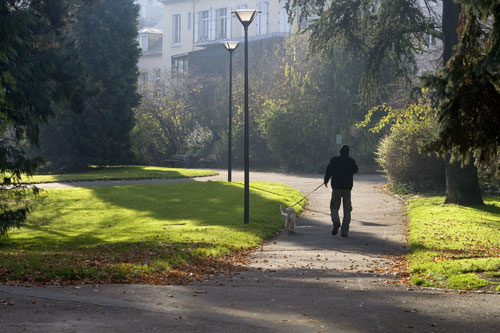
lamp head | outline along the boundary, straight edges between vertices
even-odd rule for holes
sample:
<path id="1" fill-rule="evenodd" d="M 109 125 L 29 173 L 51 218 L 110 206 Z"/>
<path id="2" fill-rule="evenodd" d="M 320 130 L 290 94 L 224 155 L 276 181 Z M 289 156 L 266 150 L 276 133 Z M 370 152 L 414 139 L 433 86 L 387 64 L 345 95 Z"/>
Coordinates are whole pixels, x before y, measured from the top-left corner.
<path id="1" fill-rule="evenodd" d="M 223 42 L 224 47 L 230 52 L 236 50 L 239 44 L 239 42 L 235 41 L 227 41 Z"/>
<path id="2" fill-rule="evenodd" d="M 233 11 L 236 15 L 240 22 L 245 26 L 247 26 L 251 24 L 254 19 L 257 13 L 260 13 L 260 11 L 253 9 L 239 9 Z"/>

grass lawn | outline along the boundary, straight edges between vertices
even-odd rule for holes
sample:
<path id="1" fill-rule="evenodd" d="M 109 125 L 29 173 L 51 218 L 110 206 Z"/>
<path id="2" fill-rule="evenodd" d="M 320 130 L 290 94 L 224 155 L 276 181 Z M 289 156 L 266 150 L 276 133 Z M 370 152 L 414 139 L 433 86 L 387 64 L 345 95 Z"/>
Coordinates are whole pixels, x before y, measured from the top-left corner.
<path id="1" fill-rule="evenodd" d="M 300 192 L 287 186 L 275 183 L 252 182 L 250 189 L 250 224 L 243 224 L 243 184 L 222 182 L 195 182 L 151 185 L 117 186 L 45 190 L 36 198 L 35 209 L 21 229 L 12 229 L 7 239 L 0 239 L 0 281 L 21 281 L 45 283 L 70 283 L 75 281 L 104 282 L 170 283 L 178 274 L 182 283 L 182 275 L 197 276 L 195 265 L 200 262 L 213 260 L 228 253 L 256 246 L 282 228 L 283 221 L 279 209 L 279 204 L 291 205 L 302 197 Z M 296 206 L 298 212 L 302 209 Z"/>
<path id="2" fill-rule="evenodd" d="M 456 205 L 443 205 L 444 197 L 413 198 L 409 202 L 410 234 L 409 238 L 410 248 L 410 272 L 412 276 L 412 282 L 418 285 L 443 287 L 455 289 L 476 289 L 480 288 L 500 291 L 500 197 L 491 197 L 485 199 L 486 206 L 465 207 Z"/>
<path id="3" fill-rule="evenodd" d="M 206 176 L 217 175 L 217 172 L 207 170 L 189 169 L 170 168 L 150 166 L 110 166 L 106 167 L 96 167 L 87 172 L 79 173 L 58 174 L 50 175 L 36 175 L 29 177 L 23 179 L 23 183 L 42 183 L 59 182 L 82 181 L 109 180 L 153 179 L 180 178 L 185 178 Z"/>

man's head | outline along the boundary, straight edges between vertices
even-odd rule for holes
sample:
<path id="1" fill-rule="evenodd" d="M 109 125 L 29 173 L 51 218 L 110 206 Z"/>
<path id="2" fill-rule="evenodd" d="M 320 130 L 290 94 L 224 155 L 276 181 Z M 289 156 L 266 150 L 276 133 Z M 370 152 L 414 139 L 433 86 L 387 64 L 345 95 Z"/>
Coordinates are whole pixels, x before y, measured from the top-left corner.
<path id="1" fill-rule="evenodd" d="M 348 145 L 342 145 L 339 152 L 341 156 L 347 156 L 349 155 L 349 151 L 350 149 Z"/>

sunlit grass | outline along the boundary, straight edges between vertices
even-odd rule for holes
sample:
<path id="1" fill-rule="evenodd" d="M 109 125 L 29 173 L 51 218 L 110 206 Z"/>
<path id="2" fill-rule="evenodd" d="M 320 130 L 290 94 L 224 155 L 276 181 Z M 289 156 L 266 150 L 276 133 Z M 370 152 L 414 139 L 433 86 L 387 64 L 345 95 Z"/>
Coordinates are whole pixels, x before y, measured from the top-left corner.
<path id="1" fill-rule="evenodd" d="M 114 180 L 150 179 L 186 178 L 208 176 L 217 175 L 218 173 L 213 171 L 207 170 L 171 168 L 151 166 L 111 166 L 107 167 L 95 167 L 87 172 L 79 173 L 58 174 L 50 175 L 35 175 L 31 177 L 24 176 L 22 182 L 27 183 L 38 183 L 61 182 L 79 181 Z"/>
<path id="2" fill-rule="evenodd" d="M 412 282 L 419 285 L 445 287 L 457 289 L 475 289 L 483 287 L 495 288 L 500 276 L 500 197 L 485 198 L 486 206 L 467 207 L 455 205 L 443 205 L 444 197 L 423 198 L 411 199 L 409 203 L 410 231 L 410 271 L 412 275 Z"/>
<path id="3" fill-rule="evenodd" d="M 250 224 L 243 224 L 243 187 L 241 183 L 214 182 L 194 182 L 153 185 L 116 186 L 46 190 L 39 197 L 34 211 L 21 229 L 11 231 L 9 239 L 0 239 L 0 280 L 20 280 L 44 282 L 63 279 L 72 279 L 94 281 L 124 280 L 138 278 L 154 281 L 153 277 L 165 274 L 180 264 L 188 264 L 243 248 L 254 247 L 282 228 L 283 221 L 279 209 L 279 204 L 291 205 L 301 197 L 300 192 L 284 185 L 274 183 L 252 182 L 250 200 Z"/>

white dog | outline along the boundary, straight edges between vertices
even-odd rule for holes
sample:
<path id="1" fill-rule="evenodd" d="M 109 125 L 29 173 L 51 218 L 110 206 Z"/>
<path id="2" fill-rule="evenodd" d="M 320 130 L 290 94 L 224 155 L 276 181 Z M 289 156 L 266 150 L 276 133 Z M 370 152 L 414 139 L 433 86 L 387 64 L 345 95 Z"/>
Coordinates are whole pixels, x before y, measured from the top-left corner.
<path id="1" fill-rule="evenodd" d="M 281 214 L 283 215 L 284 221 L 284 226 L 287 233 L 294 233 L 294 228 L 295 230 L 297 216 L 293 208 L 292 207 L 288 207 L 285 209 L 283 205 L 280 205 Z"/>

